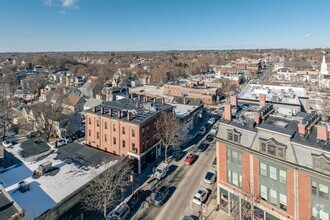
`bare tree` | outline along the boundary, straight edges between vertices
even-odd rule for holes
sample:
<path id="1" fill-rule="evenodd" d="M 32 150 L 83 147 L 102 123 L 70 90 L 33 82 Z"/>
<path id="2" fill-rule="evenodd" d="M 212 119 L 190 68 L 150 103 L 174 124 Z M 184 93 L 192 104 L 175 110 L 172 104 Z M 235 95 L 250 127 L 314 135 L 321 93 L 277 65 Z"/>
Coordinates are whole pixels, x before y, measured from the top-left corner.
<path id="1" fill-rule="evenodd" d="M 32 122 L 38 134 L 43 137 L 44 137 L 48 142 L 51 137 L 55 137 L 58 130 L 61 126 L 61 122 L 68 120 L 70 116 L 62 114 L 62 108 L 59 106 L 52 105 L 48 103 L 39 103 L 37 104 L 32 106 L 31 109 L 33 114 L 31 118 L 30 119 Z"/>
<path id="2" fill-rule="evenodd" d="M 167 159 L 167 152 L 169 147 L 172 146 L 177 146 L 181 143 L 183 142 L 183 138 L 180 134 L 182 126 L 178 119 L 175 116 L 172 112 L 162 112 L 156 122 L 156 130 L 155 137 L 160 140 L 162 145 L 165 147 L 165 162 Z"/>
<path id="3" fill-rule="evenodd" d="M 330 100 L 328 98 L 324 97 L 323 99 L 322 97 L 321 104 L 321 110 L 320 108 L 322 115 L 322 120 L 327 121 L 329 117 L 330 113 Z"/>
<path id="4" fill-rule="evenodd" d="M 99 170 L 94 173 L 95 177 L 86 187 L 83 192 L 82 201 L 82 205 L 85 210 L 90 211 L 96 211 L 102 213 L 105 220 L 107 215 L 107 210 L 111 207 L 115 206 L 120 198 L 123 189 L 127 188 L 131 184 L 130 179 L 130 175 L 132 174 L 132 170 L 131 161 L 127 158 L 123 158 L 115 164 L 111 166 L 107 165 L 101 167 Z"/>

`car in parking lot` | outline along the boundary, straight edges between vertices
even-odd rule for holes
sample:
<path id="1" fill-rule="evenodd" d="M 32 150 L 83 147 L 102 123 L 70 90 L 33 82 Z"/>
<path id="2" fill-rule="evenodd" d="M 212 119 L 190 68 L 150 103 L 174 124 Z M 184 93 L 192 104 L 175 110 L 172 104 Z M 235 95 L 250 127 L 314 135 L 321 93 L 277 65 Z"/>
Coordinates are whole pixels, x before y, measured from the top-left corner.
<path id="1" fill-rule="evenodd" d="M 203 126 L 199 129 L 198 134 L 200 135 L 204 135 L 206 131 L 206 130 L 205 126 Z"/>
<path id="2" fill-rule="evenodd" d="M 128 201 L 127 204 L 130 208 L 131 209 L 135 208 L 145 197 L 146 196 L 146 192 L 144 190 L 140 189 L 136 190 L 138 191 L 135 191 Z"/>
<path id="3" fill-rule="evenodd" d="M 198 151 L 201 152 L 205 151 L 208 146 L 209 145 L 205 143 L 201 143 L 198 147 Z"/>
<path id="4" fill-rule="evenodd" d="M 204 178 L 204 182 L 208 184 L 212 184 L 215 183 L 216 179 L 216 172 L 211 170 L 207 171 L 207 172 Z"/>
<path id="5" fill-rule="evenodd" d="M 174 148 L 173 149 L 173 158 L 176 162 L 177 161 L 181 160 L 184 154 L 181 148 L 180 147 L 176 147 Z"/>
<path id="6" fill-rule="evenodd" d="M 193 199 L 193 202 L 198 205 L 201 205 L 205 200 L 207 198 L 208 190 L 204 188 L 200 188 L 196 194 L 195 195 Z"/>
<path id="7" fill-rule="evenodd" d="M 206 138 L 206 141 L 211 142 L 213 141 L 213 135 L 209 134 L 208 134 Z"/>
<path id="8" fill-rule="evenodd" d="M 184 161 L 185 164 L 190 165 L 193 163 L 195 159 L 195 155 L 191 153 L 189 153 L 186 157 Z"/>
<path id="9" fill-rule="evenodd" d="M 68 143 L 66 139 L 62 138 L 60 139 L 59 139 L 55 142 L 57 142 L 57 147 L 59 147 L 67 144 Z"/>
<path id="10" fill-rule="evenodd" d="M 4 147 L 10 147 L 19 143 L 17 141 L 13 141 L 7 140 L 5 141 L 3 141 L 2 144 Z"/>
<path id="11" fill-rule="evenodd" d="M 163 205 L 165 201 L 169 194 L 169 187 L 165 186 L 162 186 L 158 191 L 156 195 L 155 196 L 154 201 L 154 205 L 159 206 Z"/>

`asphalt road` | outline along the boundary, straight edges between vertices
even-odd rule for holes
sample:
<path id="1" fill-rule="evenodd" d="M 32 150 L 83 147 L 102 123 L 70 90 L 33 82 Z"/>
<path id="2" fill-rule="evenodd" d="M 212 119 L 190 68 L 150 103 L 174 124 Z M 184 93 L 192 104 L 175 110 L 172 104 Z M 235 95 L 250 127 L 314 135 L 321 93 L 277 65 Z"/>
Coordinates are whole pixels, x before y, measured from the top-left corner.
<path id="1" fill-rule="evenodd" d="M 211 169 L 213 161 L 215 157 L 215 145 L 213 142 L 204 152 L 198 153 L 198 159 L 190 166 L 183 164 L 183 158 L 180 162 L 171 162 L 172 172 L 161 182 L 154 181 L 145 185 L 144 189 L 151 190 L 154 194 L 162 185 L 166 185 L 170 187 L 170 196 L 163 206 L 159 207 L 152 206 L 152 195 L 150 196 L 148 205 L 143 205 L 135 214 L 131 219 L 154 219 L 165 220 L 169 219 L 174 220 L 180 220 L 184 216 L 194 213 L 198 212 L 199 208 L 192 204 L 192 198 L 200 187 L 204 186 L 203 180 L 207 170 Z"/>

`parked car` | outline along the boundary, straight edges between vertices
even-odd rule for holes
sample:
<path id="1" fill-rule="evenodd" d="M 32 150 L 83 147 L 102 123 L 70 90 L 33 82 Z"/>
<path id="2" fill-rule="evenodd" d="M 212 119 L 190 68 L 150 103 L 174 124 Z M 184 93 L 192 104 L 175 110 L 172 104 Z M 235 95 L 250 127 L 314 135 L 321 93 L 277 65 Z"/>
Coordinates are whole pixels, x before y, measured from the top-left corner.
<path id="1" fill-rule="evenodd" d="M 130 208 L 131 209 L 135 208 L 145 197 L 146 193 L 144 190 L 140 189 L 136 190 L 138 191 L 135 191 L 128 201 L 127 204 Z"/>
<path id="2" fill-rule="evenodd" d="M 184 154 L 181 148 L 180 147 L 176 147 L 172 150 L 174 150 L 173 157 L 175 161 L 177 161 L 181 160 Z"/>
<path id="3" fill-rule="evenodd" d="M 37 144 L 39 144 L 43 142 L 41 139 L 38 138 L 33 141 Z"/>
<path id="4" fill-rule="evenodd" d="M 5 140 L 7 141 L 3 141 L 2 144 L 4 147 L 10 147 L 19 143 L 17 141 L 13 141 Z"/>
<path id="5" fill-rule="evenodd" d="M 184 216 L 183 219 L 184 220 L 198 220 L 200 219 L 196 216 L 192 215 L 188 216 Z"/>
<path id="6" fill-rule="evenodd" d="M 162 186 L 159 190 L 155 196 L 154 200 L 154 204 L 157 206 L 161 206 L 165 201 L 169 194 L 169 187 L 165 186 Z"/>
<path id="7" fill-rule="evenodd" d="M 213 135 L 209 134 L 208 134 L 206 138 L 206 141 L 211 142 L 213 141 Z"/>
<path id="8" fill-rule="evenodd" d="M 70 135 L 66 135 L 68 136 L 65 136 L 65 138 L 67 142 L 68 143 L 72 143 L 74 141 L 74 137 Z"/>
<path id="9" fill-rule="evenodd" d="M 114 212 L 109 214 L 106 219 L 109 220 L 124 220 L 128 219 L 130 213 L 130 209 L 128 205 L 125 203 L 124 203 L 118 207 Z"/>
<path id="10" fill-rule="evenodd" d="M 216 179 L 216 172 L 211 170 L 207 171 L 207 172 L 204 178 L 204 182 L 208 184 L 212 184 L 215 183 Z"/>
<path id="11" fill-rule="evenodd" d="M 81 138 L 85 136 L 85 133 L 79 130 L 75 132 L 77 133 L 76 134 L 78 138 Z"/>
<path id="12" fill-rule="evenodd" d="M 216 119 L 212 117 L 212 119 L 211 117 L 208 121 L 208 124 L 212 124 L 210 125 L 214 124 Z"/>
<path id="13" fill-rule="evenodd" d="M 201 205 L 205 200 L 207 198 L 208 190 L 204 188 L 200 188 L 196 194 L 195 195 L 193 199 L 193 202 L 198 205 Z"/>
<path id="14" fill-rule="evenodd" d="M 205 151 L 208 146 L 209 145 L 205 143 L 201 143 L 198 147 L 198 151 L 201 152 Z"/>
<path id="15" fill-rule="evenodd" d="M 36 137 L 33 133 L 29 133 L 29 135 L 28 133 L 26 137 L 29 139 Z"/>
<path id="16" fill-rule="evenodd" d="M 184 163 L 190 165 L 194 162 L 195 158 L 195 155 L 191 153 L 187 155 L 184 161 Z"/>
<path id="17" fill-rule="evenodd" d="M 68 143 L 66 139 L 62 138 L 60 139 L 59 139 L 55 142 L 57 142 L 57 147 L 59 147 L 67 144 Z"/>
<path id="18" fill-rule="evenodd" d="M 197 134 L 202 135 L 204 135 L 206 131 L 206 130 L 205 126 L 202 126 L 199 130 Z"/>

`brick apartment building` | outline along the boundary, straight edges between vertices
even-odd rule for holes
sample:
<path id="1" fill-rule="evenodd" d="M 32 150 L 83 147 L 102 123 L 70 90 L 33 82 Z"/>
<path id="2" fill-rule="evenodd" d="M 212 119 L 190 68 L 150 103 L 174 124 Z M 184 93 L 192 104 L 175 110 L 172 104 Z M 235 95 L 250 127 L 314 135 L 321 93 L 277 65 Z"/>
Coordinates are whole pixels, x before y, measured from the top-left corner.
<path id="1" fill-rule="evenodd" d="M 170 96 L 185 96 L 189 98 L 201 99 L 205 105 L 215 105 L 221 95 L 221 89 L 212 87 L 202 86 L 197 85 L 195 86 L 191 85 L 191 86 L 182 85 L 174 84 L 168 84 L 164 85 L 164 94 Z"/>
<path id="2" fill-rule="evenodd" d="M 161 148 L 160 141 L 156 140 L 154 133 L 156 129 L 155 126 L 155 122 L 157 118 L 162 111 L 173 111 L 173 106 L 166 104 L 163 98 L 160 103 L 156 98 L 145 98 L 145 102 L 136 101 L 129 99 L 124 99 L 108 102 L 100 105 L 86 112 L 86 144 L 89 146 L 100 149 L 113 154 L 123 156 L 128 156 L 136 161 L 138 172 L 139 174 L 141 171 L 141 166 L 147 161 L 153 160 L 161 154 Z"/>
<path id="3" fill-rule="evenodd" d="M 231 97 L 231 104 L 225 106 L 225 111 L 220 123 L 217 135 L 218 203 L 222 209 L 238 219 L 251 219 L 252 209 L 254 214 L 254 219 L 266 219 L 273 220 L 277 219 L 314 220 L 330 220 L 330 197 L 329 193 L 330 185 L 330 150 L 328 124 L 321 121 L 320 116 L 316 113 L 297 112 L 293 114 L 280 113 L 274 109 L 274 104 L 266 103 L 261 99 L 259 105 L 254 104 L 242 106 L 236 97 Z"/>

